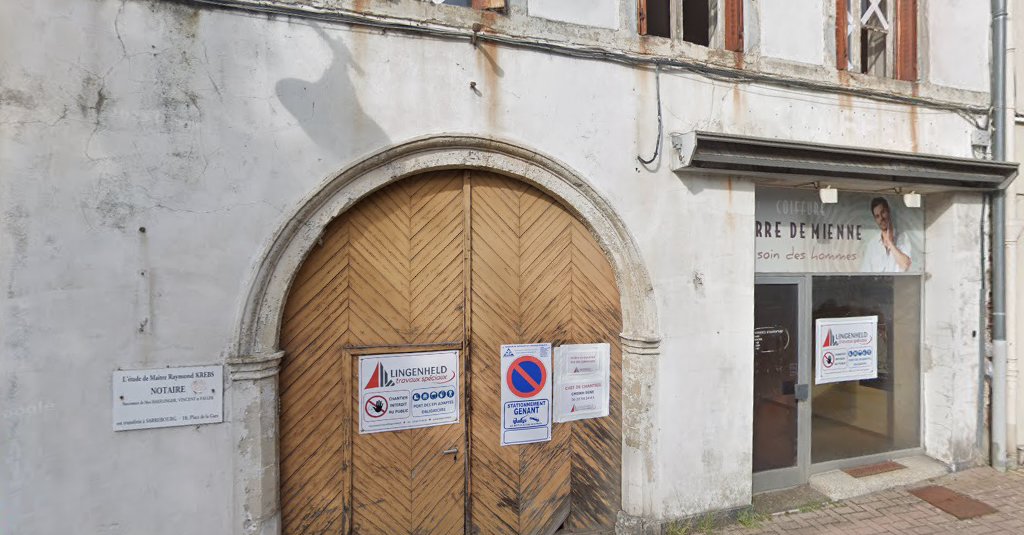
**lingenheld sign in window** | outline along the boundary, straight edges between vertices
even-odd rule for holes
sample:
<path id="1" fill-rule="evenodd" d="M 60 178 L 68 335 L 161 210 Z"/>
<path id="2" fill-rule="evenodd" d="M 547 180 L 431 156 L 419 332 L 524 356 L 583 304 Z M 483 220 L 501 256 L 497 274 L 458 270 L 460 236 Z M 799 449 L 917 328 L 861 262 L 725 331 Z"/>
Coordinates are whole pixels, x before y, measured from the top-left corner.
<path id="1" fill-rule="evenodd" d="M 878 378 L 878 353 L 877 348 L 878 316 L 862 316 L 864 317 L 822 318 L 815 320 L 815 384 L 822 384 L 847 381 L 855 381 Z"/>

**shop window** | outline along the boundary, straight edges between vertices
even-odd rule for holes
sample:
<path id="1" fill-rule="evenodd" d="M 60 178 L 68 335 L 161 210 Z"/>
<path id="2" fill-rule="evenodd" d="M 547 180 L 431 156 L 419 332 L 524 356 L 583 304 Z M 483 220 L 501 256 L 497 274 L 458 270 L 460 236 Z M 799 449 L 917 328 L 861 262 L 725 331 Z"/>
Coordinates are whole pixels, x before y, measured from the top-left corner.
<path id="1" fill-rule="evenodd" d="M 840 203 L 822 204 L 816 190 L 757 187 L 754 232 L 755 241 L 754 366 L 754 472 L 792 468 L 805 461 L 797 457 L 798 446 L 809 440 L 811 464 L 830 462 L 920 447 L 920 364 L 922 324 L 922 279 L 924 274 L 925 222 L 922 209 L 905 207 L 899 197 L 844 191 Z M 800 412 L 797 398 L 809 402 L 809 411 Z"/>
<path id="2" fill-rule="evenodd" d="M 638 0 L 639 34 L 644 35 L 672 38 L 679 35 L 684 41 L 704 46 L 711 46 L 712 38 L 716 24 L 718 9 L 724 9 L 725 17 L 725 49 L 741 52 L 743 48 L 742 31 L 743 9 L 743 0 Z M 679 30 L 673 31 L 673 25 L 678 25 Z"/>
<path id="3" fill-rule="evenodd" d="M 877 330 L 874 334 L 877 354 L 877 378 L 814 385 L 812 393 L 812 462 L 816 463 L 919 447 L 920 443 L 920 334 L 921 280 L 919 276 L 814 276 L 812 319 L 877 316 Z"/>
<path id="4" fill-rule="evenodd" d="M 917 0 L 836 0 L 836 37 L 837 67 L 841 70 L 847 70 L 880 77 L 889 77 L 910 81 L 917 80 Z"/>

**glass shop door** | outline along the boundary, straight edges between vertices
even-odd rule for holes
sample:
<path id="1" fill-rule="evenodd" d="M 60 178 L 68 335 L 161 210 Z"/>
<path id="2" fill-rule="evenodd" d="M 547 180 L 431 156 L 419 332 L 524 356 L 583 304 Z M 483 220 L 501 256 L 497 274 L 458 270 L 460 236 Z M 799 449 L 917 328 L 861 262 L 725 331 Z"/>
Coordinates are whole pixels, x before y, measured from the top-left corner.
<path id="1" fill-rule="evenodd" d="M 795 486 L 806 481 L 810 457 L 810 408 L 807 402 L 810 392 L 811 373 L 807 351 L 810 333 L 805 327 L 809 324 L 804 303 L 808 297 L 807 278 L 800 276 L 758 276 L 755 281 L 754 326 L 753 446 L 753 489 L 755 493 L 765 490 Z"/>

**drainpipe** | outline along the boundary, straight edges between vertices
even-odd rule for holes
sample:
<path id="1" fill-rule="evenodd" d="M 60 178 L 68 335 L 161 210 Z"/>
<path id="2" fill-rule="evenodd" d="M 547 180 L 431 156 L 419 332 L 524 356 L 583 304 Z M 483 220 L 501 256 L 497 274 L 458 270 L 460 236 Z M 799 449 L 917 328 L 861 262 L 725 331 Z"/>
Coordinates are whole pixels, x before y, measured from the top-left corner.
<path id="1" fill-rule="evenodd" d="M 1005 471 L 1007 466 L 1006 442 L 1007 438 L 1007 393 L 1006 389 L 1007 355 L 1005 299 L 1005 191 L 998 191 L 992 194 L 992 236 L 993 250 L 992 254 L 993 360 L 991 427 L 991 463 L 996 470 Z M 993 139 L 993 160 L 1005 162 L 1006 116 L 1006 34 L 1007 0 L 992 0 L 992 65 L 991 94 L 994 126 Z"/>
<path id="2" fill-rule="evenodd" d="M 1016 187 L 1012 188 L 1008 187 L 1005 192 L 1006 201 L 1004 216 L 1006 283 L 1004 294 L 1006 298 L 1007 382 L 1006 390 L 1007 394 L 1007 468 L 1012 471 L 1018 468 L 1020 454 L 1019 450 L 1020 442 L 1018 421 L 1021 415 L 1020 407 L 1019 376 L 1020 365 L 1017 348 L 1018 331 L 1018 243 L 1021 235 L 1016 200 Z M 1017 70 L 1016 47 L 1016 33 L 1015 19 L 1017 14 L 1016 3 L 1008 1 L 1006 61 L 1007 69 L 1005 88 L 1008 94 L 1004 145 L 1007 159 L 1016 160 L 1016 74 Z"/>

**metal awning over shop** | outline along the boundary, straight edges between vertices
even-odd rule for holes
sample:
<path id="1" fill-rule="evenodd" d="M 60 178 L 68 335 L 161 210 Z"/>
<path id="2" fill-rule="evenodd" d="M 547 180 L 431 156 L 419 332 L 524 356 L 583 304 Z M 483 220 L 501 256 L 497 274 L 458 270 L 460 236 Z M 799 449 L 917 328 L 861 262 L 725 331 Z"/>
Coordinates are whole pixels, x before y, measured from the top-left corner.
<path id="1" fill-rule="evenodd" d="M 1018 163 L 901 152 L 750 137 L 699 131 L 682 134 L 672 134 L 672 170 L 680 173 L 691 172 L 749 177 L 760 184 L 790 187 L 816 185 L 863 191 L 873 191 L 906 189 L 924 193 L 947 191 L 991 191 L 1005 188 L 1017 174 Z"/>

